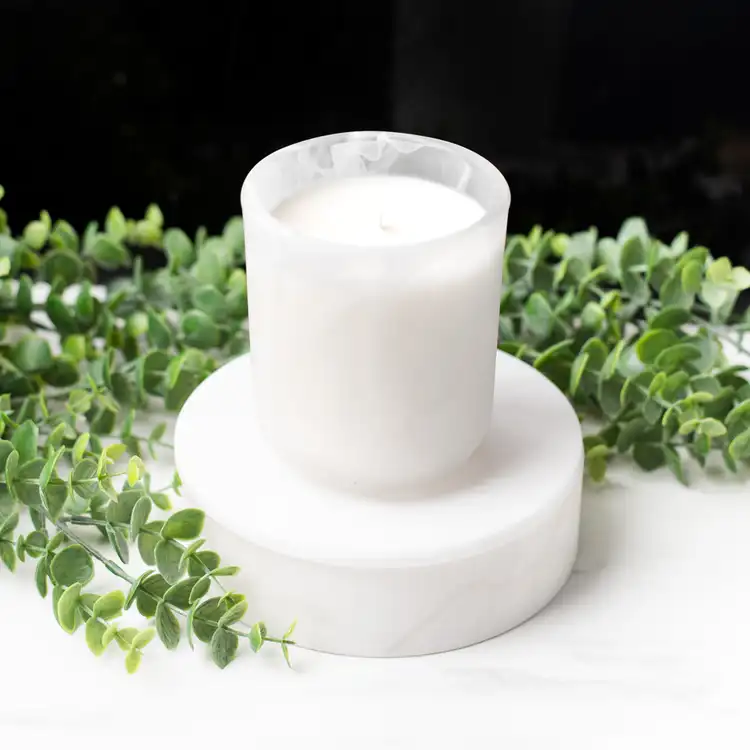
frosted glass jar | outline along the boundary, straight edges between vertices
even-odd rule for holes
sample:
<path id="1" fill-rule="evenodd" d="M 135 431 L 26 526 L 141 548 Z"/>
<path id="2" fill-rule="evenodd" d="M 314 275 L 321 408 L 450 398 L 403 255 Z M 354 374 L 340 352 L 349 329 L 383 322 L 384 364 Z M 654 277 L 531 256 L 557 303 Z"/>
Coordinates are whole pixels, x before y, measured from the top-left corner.
<path id="1" fill-rule="evenodd" d="M 354 132 L 317 138 L 281 149 L 259 162 L 247 176 L 240 194 L 245 228 L 254 395 L 263 432 L 282 457 L 321 480 L 367 491 L 410 486 L 446 476 L 472 454 L 488 432 L 492 408 L 503 253 L 510 196 L 506 180 L 490 162 L 460 146 L 420 136 L 380 132 Z"/>

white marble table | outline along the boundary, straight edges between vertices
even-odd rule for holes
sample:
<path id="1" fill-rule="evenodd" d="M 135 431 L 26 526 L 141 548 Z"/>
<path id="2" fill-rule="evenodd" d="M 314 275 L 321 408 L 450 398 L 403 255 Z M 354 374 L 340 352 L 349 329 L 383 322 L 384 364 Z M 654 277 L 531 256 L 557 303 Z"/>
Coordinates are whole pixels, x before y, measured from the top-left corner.
<path id="1" fill-rule="evenodd" d="M 664 470 L 648 476 L 620 466 L 604 488 L 586 488 L 579 556 L 573 576 L 558 597 L 539 616 L 497 639 L 454 653 L 400 660 L 352 659 L 294 650 L 295 671 L 288 670 L 275 650 L 253 656 L 248 650 L 223 673 L 213 666 L 204 648 L 167 653 L 158 643 L 150 646 L 137 677 L 126 675 L 118 648 L 96 660 L 87 650 L 82 633 L 68 637 L 53 621 L 50 602 L 35 593 L 32 566 L 21 566 L 14 577 L 0 570 L 0 747 L 36 746 L 33 741 L 49 738 L 74 743 L 114 734 L 123 741 L 147 736 L 202 747 L 349 747 L 471 747 L 491 739 L 494 747 L 523 748 L 747 748 L 750 744 L 747 710 L 750 663 L 750 485 L 733 479 L 698 476 L 690 489 L 683 488 Z M 171 457 L 166 454 L 153 468 L 156 484 L 172 475 Z"/>

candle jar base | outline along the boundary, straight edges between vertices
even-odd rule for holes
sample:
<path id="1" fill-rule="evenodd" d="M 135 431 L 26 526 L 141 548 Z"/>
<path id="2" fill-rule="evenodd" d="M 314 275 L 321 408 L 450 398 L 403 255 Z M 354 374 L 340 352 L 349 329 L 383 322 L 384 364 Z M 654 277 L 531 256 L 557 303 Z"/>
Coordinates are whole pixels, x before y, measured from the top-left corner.
<path id="1" fill-rule="evenodd" d="M 453 650 L 499 635 L 534 615 L 554 597 L 569 576 L 577 550 L 583 461 L 581 434 L 577 417 L 563 395 L 538 372 L 511 356 L 498 352 L 492 417 L 489 435 L 471 458 L 448 478 L 394 498 L 333 489 L 300 476 L 276 457 L 260 432 L 249 385 L 253 378 L 250 356 L 241 357 L 217 371 L 193 393 L 178 419 L 175 437 L 175 455 L 186 502 L 207 511 L 206 537 L 228 563 L 243 568 L 232 587 L 249 595 L 251 620 L 263 618 L 270 630 L 282 632 L 293 619 L 300 621 L 294 636 L 300 647 L 355 656 L 407 656 Z"/>

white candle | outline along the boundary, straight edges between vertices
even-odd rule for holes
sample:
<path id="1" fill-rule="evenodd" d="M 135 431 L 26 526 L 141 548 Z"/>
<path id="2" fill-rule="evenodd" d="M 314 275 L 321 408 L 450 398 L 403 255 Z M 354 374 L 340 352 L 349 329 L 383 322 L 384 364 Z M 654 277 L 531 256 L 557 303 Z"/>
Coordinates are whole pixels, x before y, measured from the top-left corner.
<path id="1" fill-rule="evenodd" d="M 287 225 L 308 236 L 354 246 L 395 245 L 431 240 L 465 228 L 476 222 L 485 214 L 485 210 L 475 199 L 438 183 L 408 176 L 388 175 L 334 179 L 314 184 L 290 197 L 274 210 L 274 215 Z"/>
<path id="2" fill-rule="evenodd" d="M 336 160 L 337 135 L 288 148 L 269 156 L 248 175 L 242 197 L 246 231 L 253 383 L 259 416 L 267 437 L 286 458 L 316 476 L 364 489 L 407 486 L 441 477 L 467 459 L 485 437 L 491 416 L 504 236 L 509 194 L 501 173 L 472 153 L 439 141 L 387 134 L 356 134 L 345 141 L 347 158 Z M 362 148 L 365 159 L 352 158 L 351 146 Z M 463 189 L 467 180 L 474 183 L 475 195 Z M 398 174 L 382 174 L 383 163 Z"/>

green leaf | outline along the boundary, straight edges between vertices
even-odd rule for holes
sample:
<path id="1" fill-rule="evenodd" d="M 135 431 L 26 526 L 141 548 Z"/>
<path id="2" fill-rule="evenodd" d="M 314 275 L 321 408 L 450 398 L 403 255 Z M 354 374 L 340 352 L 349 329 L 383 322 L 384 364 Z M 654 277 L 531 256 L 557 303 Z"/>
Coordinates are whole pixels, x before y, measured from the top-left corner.
<path id="1" fill-rule="evenodd" d="M 76 253 L 68 249 L 57 249 L 45 254 L 42 264 L 42 275 L 45 280 L 52 284 L 58 282 L 62 283 L 66 287 L 79 281 L 84 271 L 84 264 Z"/>
<path id="2" fill-rule="evenodd" d="M 130 650 L 133 639 L 137 636 L 139 631 L 133 627 L 129 627 L 116 631 L 115 638 L 119 647 L 126 652 Z"/>
<path id="3" fill-rule="evenodd" d="M 244 230 L 242 217 L 236 216 L 229 219 L 225 225 L 222 234 L 225 241 L 236 255 L 241 255 L 244 250 Z"/>
<path id="4" fill-rule="evenodd" d="M 571 369 L 569 389 L 570 395 L 574 396 L 579 386 L 587 365 L 589 358 L 589 353 L 582 353 L 577 356 L 573 363 Z"/>
<path id="5" fill-rule="evenodd" d="M 110 620 L 121 615 L 125 604 L 125 596 L 121 590 L 115 590 L 100 597 L 97 601 L 93 608 L 93 617 L 105 620 Z"/>
<path id="6" fill-rule="evenodd" d="M 17 471 L 19 460 L 19 456 L 18 451 L 14 449 L 9 453 L 5 463 L 5 480 L 9 490 L 13 491 L 14 483 L 17 476 Z"/>
<path id="7" fill-rule="evenodd" d="M 12 443 L 18 453 L 19 463 L 22 465 L 37 457 L 38 427 L 32 420 L 26 421 L 17 428 L 12 439 Z"/>
<path id="8" fill-rule="evenodd" d="M 535 291 L 529 298 L 524 306 L 523 313 L 523 318 L 526 325 L 532 334 L 541 339 L 547 338 L 552 331 L 555 321 L 555 316 L 546 297 L 541 293 Z"/>
<path id="9" fill-rule="evenodd" d="M 177 582 L 182 577 L 183 571 L 180 565 L 182 551 L 180 547 L 174 544 L 169 539 L 162 539 L 157 544 L 155 550 L 155 557 L 158 570 L 168 583 L 173 584 Z"/>
<path id="10" fill-rule="evenodd" d="M 54 556 L 50 565 L 50 573 L 57 584 L 67 587 L 77 583 L 82 585 L 88 583 L 94 576 L 94 565 L 91 556 L 82 546 L 76 544 L 65 548 Z"/>
<path id="11" fill-rule="evenodd" d="M 155 615 L 158 600 L 161 599 L 169 588 L 169 584 L 161 574 L 150 574 L 142 583 L 136 595 L 136 602 L 138 611 L 145 617 L 151 617 Z"/>
<path id="12" fill-rule="evenodd" d="M 164 595 L 164 600 L 181 610 L 189 610 L 191 603 L 191 593 L 198 581 L 198 578 L 191 577 L 182 580 L 170 587 Z"/>
<path id="13" fill-rule="evenodd" d="M 16 539 L 15 553 L 17 557 L 20 562 L 26 562 L 26 551 L 25 538 L 20 533 Z M 12 543 L 12 538 L 7 540 Z"/>
<path id="14" fill-rule="evenodd" d="M 19 285 L 16 297 L 16 306 L 20 314 L 25 317 L 29 315 L 33 309 L 32 288 L 32 281 L 28 275 L 23 274 L 19 281 Z"/>
<path id="15" fill-rule="evenodd" d="M 732 439 L 728 448 L 729 455 L 734 459 L 738 461 L 750 458 L 750 427 Z"/>
<path id="16" fill-rule="evenodd" d="M 289 627 L 282 637 L 283 640 L 288 640 L 293 634 L 296 628 L 297 624 L 297 620 L 294 620 Z"/>
<path id="17" fill-rule="evenodd" d="M 662 443 L 647 443 L 637 442 L 633 447 L 633 458 L 640 468 L 648 472 L 652 471 L 664 465 L 666 461 Z"/>
<path id="18" fill-rule="evenodd" d="M 195 610 L 193 627 L 195 636 L 202 642 L 209 643 L 216 629 L 215 625 L 210 624 L 217 622 L 225 612 L 227 608 L 225 603 L 218 596 L 207 600 L 200 604 Z"/>
<path id="19" fill-rule="evenodd" d="M 180 627 L 176 617 L 169 607 L 164 602 L 160 602 L 157 606 L 155 618 L 156 626 L 156 631 L 161 641 L 168 650 L 175 650 L 179 644 L 180 638 Z"/>
<path id="20" fill-rule="evenodd" d="M 646 259 L 645 254 L 645 250 L 647 239 L 639 233 L 627 237 L 624 241 L 618 238 L 618 240 L 621 244 L 620 259 L 620 271 L 623 279 L 626 274 L 634 272 L 636 268 L 644 265 Z"/>
<path id="21" fill-rule="evenodd" d="M 126 656 L 125 665 L 128 674 L 132 674 L 136 673 L 140 665 L 142 658 L 142 653 L 138 650 L 129 650 Z"/>
<path id="22" fill-rule="evenodd" d="M 134 581 L 129 590 L 124 602 L 124 609 L 128 610 L 136 599 L 138 593 L 144 581 L 151 575 L 151 571 L 146 571 L 139 576 L 139 578 Z"/>
<path id="23" fill-rule="evenodd" d="M 47 561 L 46 557 L 41 557 L 38 561 L 35 570 L 35 583 L 38 592 L 42 598 L 46 598 L 48 592 L 47 573 Z"/>
<path id="24" fill-rule="evenodd" d="M 89 443 L 90 435 L 88 432 L 83 432 L 76 440 L 72 449 L 72 459 L 75 464 L 79 463 L 83 459 Z"/>
<path id="25" fill-rule="evenodd" d="M 674 272 L 663 282 L 659 290 L 659 299 L 661 304 L 666 308 L 677 307 L 688 308 L 692 306 L 694 299 L 693 295 L 688 294 L 683 287 L 681 275 L 679 272 Z"/>
<path id="26" fill-rule="evenodd" d="M 600 376 L 605 379 L 610 379 L 616 374 L 621 356 L 625 347 L 625 342 L 620 339 L 608 355 L 601 367 Z"/>
<path id="27" fill-rule="evenodd" d="M 124 239 L 127 232 L 127 225 L 125 217 L 121 210 L 117 207 L 113 206 L 108 213 L 105 222 L 105 231 L 113 241 L 118 241 Z"/>
<path id="28" fill-rule="evenodd" d="M 136 540 L 141 530 L 147 523 L 152 507 L 151 499 L 146 495 L 142 495 L 137 501 L 133 509 L 130 522 L 130 536 L 131 540 Z"/>
<path id="29" fill-rule="evenodd" d="M 174 270 L 189 267 L 194 259 L 193 243 L 187 235 L 182 230 L 173 228 L 167 230 L 164 234 L 163 240 L 164 248 L 168 257 L 170 269 Z"/>
<path id="30" fill-rule="evenodd" d="M 4 468 L 6 464 L 10 455 L 14 450 L 13 444 L 9 441 L 0 439 L 0 466 Z"/>
<path id="31" fill-rule="evenodd" d="M 677 344 L 678 338 L 672 330 L 666 329 L 652 329 L 645 332 L 638 340 L 635 345 L 637 355 L 641 362 L 645 364 L 650 364 L 654 363 L 662 352 Z"/>
<path id="32" fill-rule="evenodd" d="M 686 477 L 682 460 L 675 449 L 667 445 L 663 445 L 662 448 L 665 457 L 666 465 L 675 476 L 683 485 L 687 485 Z"/>
<path id="33" fill-rule="evenodd" d="M 639 217 L 632 217 L 624 221 L 618 233 L 617 242 L 622 245 L 632 238 L 638 238 L 645 247 L 649 240 L 649 233 L 645 221 Z"/>
<path id="34" fill-rule="evenodd" d="M 264 632 L 265 628 L 264 624 L 260 622 L 256 622 L 252 626 L 249 633 L 249 639 L 251 648 L 256 654 L 263 646 L 265 634 Z"/>
<path id="35" fill-rule="evenodd" d="M 92 616 L 87 622 L 85 630 L 86 642 L 90 650 L 95 656 L 99 656 L 106 650 L 106 646 L 103 642 L 103 637 L 107 629 L 106 625 Z"/>
<path id="36" fill-rule="evenodd" d="M 697 347 L 691 344 L 683 343 L 679 343 L 663 350 L 657 357 L 654 364 L 660 369 L 669 370 L 674 369 L 688 362 L 698 359 L 702 356 L 701 350 Z"/>
<path id="37" fill-rule="evenodd" d="M 194 622 L 195 612 L 198 605 L 196 603 L 189 609 L 186 620 L 186 636 L 188 644 L 191 650 L 194 650 L 194 642 L 193 638 L 194 630 Z"/>
<path id="38" fill-rule="evenodd" d="M 217 629 L 214 633 L 211 639 L 211 654 L 214 662 L 219 668 L 224 669 L 235 658 L 239 643 L 239 639 L 235 634 L 222 629 Z"/>
<path id="39" fill-rule="evenodd" d="M 660 404 L 655 400 L 650 398 L 643 404 L 643 414 L 646 420 L 652 425 L 656 425 L 661 421 L 663 410 Z"/>
<path id="40" fill-rule="evenodd" d="M 640 439 L 649 431 L 650 427 L 649 423 L 642 417 L 637 417 L 629 421 L 624 424 L 619 434 L 617 442 L 617 450 L 622 453 L 626 452 Z"/>
<path id="41" fill-rule="evenodd" d="M 132 456 L 129 460 L 127 470 L 127 480 L 131 487 L 135 485 L 141 478 L 145 472 L 145 467 L 141 458 L 137 456 Z"/>
<path id="42" fill-rule="evenodd" d="M 155 548 L 160 540 L 159 534 L 163 525 L 163 521 L 152 521 L 143 525 L 142 532 L 138 534 L 137 543 L 139 553 L 144 563 L 150 566 L 156 566 Z"/>
<path id="43" fill-rule="evenodd" d="M 549 347 L 545 350 L 534 360 L 533 365 L 535 369 L 543 370 L 545 365 L 558 359 L 563 359 L 570 353 L 570 349 L 573 339 L 565 339 Z"/>
<path id="44" fill-rule="evenodd" d="M 32 221 L 25 228 L 23 236 L 24 241 L 33 249 L 38 250 L 42 248 L 46 243 L 48 235 L 48 228 L 43 221 Z"/>
<path id="45" fill-rule="evenodd" d="M 182 566 L 186 566 L 191 557 L 205 544 L 205 539 L 198 539 L 193 542 L 183 551 L 180 564 Z"/>
<path id="46" fill-rule="evenodd" d="M 162 510 L 167 511 L 171 509 L 171 502 L 168 496 L 164 493 L 156 492 L 152 492 L 150 496 L 153 502 L 158 508 Z"/>
<path id="47" fill-rule="evenodd" d="M 87 499 L 92 497 L 98 490 L 99 483 L 97 474 L 98 470 L 97 462 L 92 458 L 83 458 L 74 468 L 70 476 L 76 493 L 82 497 Z"/>
<path id="48" fill-rule="evenodd" d="M 710 438 L 721 437 L 727 433 L 726 427 L 718 420 L 712 418 L 708 418 L 700 421 L 698 428 L 698 431 L 702 434 Z"/>
<path id="49" fill-rule="evenodd" d="M 174 539 L 189 540 L 194 539 L 200 535 L 203 529 L 205 518 L 205 514 L 202 510 L 194 509 L 185 509 L 177 512 L 170 517 L 166 522 L 162 530 L 162 536 L 166 539 Z"/>
<path id="50" fill-rule="evenodd" d="M 605 363 L 609 355 L 609 351 L 606 345 L 599 337 L 590 337 L 585 342 L 581 348 L 579 354 L 588 354 L 587 370 L 591 372 L 596 372 L 601 370 Z"/>
<path id="51" fill-rule="evenodd" d="M 152 310 L 149 310 L 147 314 L 148 318 L 148 340 L 154 346 L 160 349 L 167 349 L 171 346 L 172 340 L 172 333 L 162 317 Z"/>
<path id="52" fill-rule="evenodd" d="M 221 321 L 227 316 L 228 312 L 227 300 L 216 287 L 205 285 L 195 289 L 192 294 L 192 301 L 195 308 L 215 321 Z"/>
<path id="53" fill-rule="evenodd" d="M 75 583 L 58 594 L 59 599 L 56 605 L 56 611 L 58 622 L 65 631 L 72 634 L 77 628 L 79 621 L 79 615 L 78 611 L 82 585 L 81 583 Z"/>
<path id="54" fill-rule="evenodd" d="M 681 283 L 684 291 L 688 294 L 696 294 L 700 291 L 703 279 L 703 265 L 698 261 L 692 261 L 683 266 L 681 273 Z"/>
<path id="55" fill-rule="evenodd" d="M 132 262 L 130 254 L 126 247 L 121 242 L 104 235 L 100 235 L 94 242 L 91 247 L 87 250 L 87 254 L 100 266 L 108 270 L 116 270 L 120 268 L 129 267 Z"/>
<path id="56" fill-rule="evenodd" d="M 62 447 L 51 454 L 45 463 L 39 478 L 39 486 L 41 491 L 44 491 L 55 473 L 55 469 L 58 462 L 64 453 L 66 448 Z"/>
<path id="57" fill-rule="evenodd" d="M 286 643 L 282 643 L 281 646 L 282 653 L 286 662 L 288 667 L 292 669 L 292 665 L 289 652 L 288 647 Z"/>
<path id="58" fill-rule="evenodd" d="M 45 307 L 48 316 L 53 324 L 60 334 L 64 336 L 76 333 L 78 332 L 78 326 L 75 318 L 60 296 L 55 294 L 50 294 L 46 300 Z"/>
<path id="59" fill-rule="evenodd" d="M 652 399 L 658 396 L 658 395 L 667 383 L 668 377 L 665 372 L 658 372 L 656 374 L 648 387 L 648 397 Z"/>
<path id="60" fill-rule="evenodd" d="M 12 542 L 0 540 L 0 560 L 12 573 L 15 569 L 16 565 L 16 553 Z"/>
<path id="61" fill-rule="evenodd" d="M 19 522 L 19 515 L 17 511 L 13 510 L 9 515 L 4 518 L 0 515 L 0 539 L 8 539 L 17 527 Z"/>
<path id="62" fill-rule="evenodd" d="M 248 605 L 246 601 L 243 601 L 230 608 L 221 618 L 218 623 L 220 628 L 226 628 L 239 621 L 243 618 L 247 611 Z"/>
<path id="63" fill-rule="evenodd" d="M 230 577 L 235 575 L 239 573 L 240 569 L 238 566 L 224 566 L 226 567 L 217 568 L 212 571 L 212 577 Z"/>
<path id="64" fill-rule="evenodd" d="M 149 435 L 149 441 L 157 443 L 162 440 L 166 432 L 167 426 L 165 422 L 163 422 L 158 424 L 154 427 Z"/>
<path id="65" fill-rule="evenodd" d="M 606 321 L 606 313 L 599 303 L 592 302 L 588 302 L 581 313 L 581 326 L 586 329 L 596 332 L 598 332 Z"/>
<path id="66" fill-rule="evenodd" d="M 157 204 L 153 203 L 147 207 L 145 215 L 145 220 L 157 227 L 162 227 L 164 222 L 162 211 Z"/>
<path id="67" fill-rule="evenodd" d="M 207 349 L 217 347 L 221 342 L 221 333 L 218 327 L 205 312 L 198 310 L 191 310 L 184 315 L 181 322 L 181 328 L 185 342 L 189 346 L 193 346 L 200 349 Z"/>
<path id="68" fill-rule="evenodd" d="M 679 431 L 679 435 L 688 435 L 698 429 L 701 420 L 697 418 L 685 420 L 680 426 Z"/>
<path id="69" fill-rule="evenodd" d="M 89 392 L 79 389 L 74 389 L 69 395 L 67 403 L 67 407 L 70 412 L 74 414 L 84 414 L 91 408 L 92 402 L 92 396 Z"/>
<path id="70" fill-rule="evenodd" d="M 735 406 L 728 414 L 725 421 L 728 426 L 732 425 L 742 420 L 750 420 L 750 397 Z"/>
<path id="71" fill-rule="evenodd" d="M 195 603 L 206 595 L 210 589 L 211 581 L 211 575 L 208 573 L 199 579 L 195 583 L 190 593 L 189 601 L 190 605 Z M 192 577 L 187 580 L 195 581 L 196 579 Z"/>
<path id="72" fill-rule="evenodd" d="M 142 649 L 149 645 L 156 635 L 156 630 L 153 628 L 146 628 L 137 634 L 133 639 L 130 646 L 134 649 Z"/>
<path id="73" fill-rule="evenodd" d="M 53 614 L 59 625 L 60 621 L 58 613 L 58 608 L 60 600 L 65 591 L 65 589 L 61 586 L 54 585 L 52 592 L 52 606 Z M 75 612 L 73 618 L 73 622 L 75 627 Z"/>
<path id="74" fill-rule="evenodd" d="M 732 268 L 731 261 L 724 256 L 713 261 L 708 267 L 706 271 L 706 276 L 709 281 L 719 284 L 730 281 L 732 276 Z"/>

